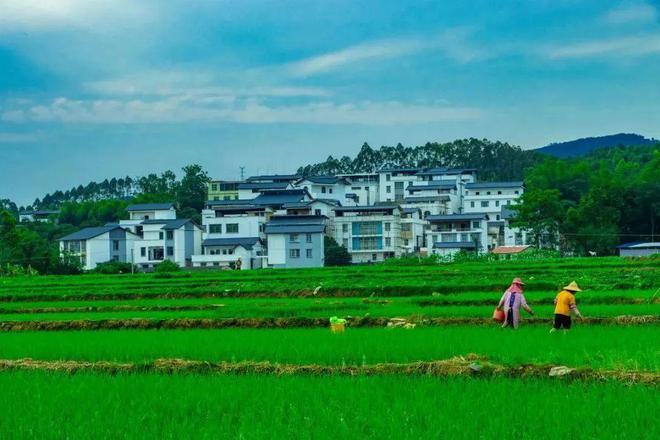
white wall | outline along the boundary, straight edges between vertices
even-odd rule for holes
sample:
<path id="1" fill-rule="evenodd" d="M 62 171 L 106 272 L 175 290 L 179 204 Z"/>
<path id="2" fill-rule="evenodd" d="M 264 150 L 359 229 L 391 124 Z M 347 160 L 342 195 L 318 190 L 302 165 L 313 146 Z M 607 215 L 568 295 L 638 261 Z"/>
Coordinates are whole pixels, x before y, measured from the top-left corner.
<path id="1" fill-rule="evenodd" d="M 282 265 L 286 264 L 286 239 L 287 235 L 281 234 L 276 234 L 268 236 L 268 265 Z"/>

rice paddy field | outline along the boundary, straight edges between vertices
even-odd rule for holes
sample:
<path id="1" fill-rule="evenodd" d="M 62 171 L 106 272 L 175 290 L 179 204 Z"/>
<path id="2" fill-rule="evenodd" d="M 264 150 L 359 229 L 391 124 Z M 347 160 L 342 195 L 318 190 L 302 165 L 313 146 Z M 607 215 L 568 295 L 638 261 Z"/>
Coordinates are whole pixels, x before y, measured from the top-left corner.
<path id="1" fill-rule="evenodd" d="M 214 271 L 155 274 L 0 278 L 0 438 L 332 438 L 453 438 L 588 439 L 660 438 L 657 416 L 660 409 L 660 259 L 578 258 L 527 262 L 513 261 L 427 265 L 383 265 L 305 270 Z M 525 295 L 536 316 L 524 315 L 519 330 L 503 329 L 491 319 L 493 309 L 513 277 L 525 280 Z M 575 319 L 571 331 L 550 333 L 554 295 L 573 279 L 585 290 L 576 296 L 584 321 Z M 328 320 L 333 315 L 347 320 L 344 333 L 331 333 Z"/>

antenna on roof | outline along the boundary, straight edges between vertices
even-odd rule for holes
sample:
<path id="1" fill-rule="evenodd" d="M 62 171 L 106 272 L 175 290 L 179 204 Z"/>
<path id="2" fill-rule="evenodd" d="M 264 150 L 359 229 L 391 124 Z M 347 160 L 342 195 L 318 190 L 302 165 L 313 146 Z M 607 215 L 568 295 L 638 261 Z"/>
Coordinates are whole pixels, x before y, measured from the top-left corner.
<path id="1" fill-rule="evenodd" d="M 239 167 L 240 169 L 240 180 L 242 181 L 244 180 L 245 170 L 245 166 L 241 166 Z"/>

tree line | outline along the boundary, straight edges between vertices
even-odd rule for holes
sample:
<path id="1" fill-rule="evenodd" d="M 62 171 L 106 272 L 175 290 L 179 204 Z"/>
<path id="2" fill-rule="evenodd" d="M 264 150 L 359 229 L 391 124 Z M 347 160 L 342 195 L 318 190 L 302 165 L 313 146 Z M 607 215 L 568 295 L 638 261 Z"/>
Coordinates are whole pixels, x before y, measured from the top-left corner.
<path id="1" fill-rule="evenodd" d="M 329 175 L 355 173 L 372 173 L 384 167 L 432 168 L 436 167 L 457 168 L 474 168 L 478 169 L 480 179 L 485 181 L 506 180 L 523 180 L 525 170 L 542 162 L 544 156 L 538 153 L 497 141 L 482 140 L 471 138 L 445 143 L 427 143 L 422 146 L 406 147 L 399 143 L 395 146 L 383 146 L 375 150 L 365 142 L 354 159 L 346 156 L 339 159 L 329 156 L 324 162 L 298 167 L 298 173 L 305 176 L 316 175 Z"/>

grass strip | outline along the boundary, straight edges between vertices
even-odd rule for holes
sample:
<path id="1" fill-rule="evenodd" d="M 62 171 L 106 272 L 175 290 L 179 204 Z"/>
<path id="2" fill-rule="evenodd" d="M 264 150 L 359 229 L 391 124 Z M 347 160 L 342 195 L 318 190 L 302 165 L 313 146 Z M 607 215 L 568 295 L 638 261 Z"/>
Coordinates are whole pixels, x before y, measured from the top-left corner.
<path id="1" fill-rule="evenodd" d="M 64 372 L 70 374 L 75 374 L 82 371 L 108 374 L 131 373 L 191 374 L 278 375 L 318 376 L 337 375 L 351 376 L 366 375 L 406 375 L 444 377 L 458 376 L 488 378 L 500 377 L 519 378 L 539 378 L 548 377 L 577 380 L 595 380 L 600 381 L 615 380 L 631 384 L 638 383 L 649 385 L 660 385 L 660 373 L 640 371 L 610 370 L 601 370 L 589 368 L 568 368 L 563 366 L 530 364 L 519 366 L 506 366 L 493 363 L 477 355 L 426 362 L 422 361 L 402 364 L 396 363 L 388 363 L 369 365 L 317 365 L 283 364 L 267 362 L 214 362 L 180 359 L 158 359 L 152 362 L 134 363 L 119 363 L 108 361 L 91 362 L 71 361 L 48 361 L 27 359 L 9 360 L 0 358 L 0 371 L 23 370 L 40 370 Z"/>

